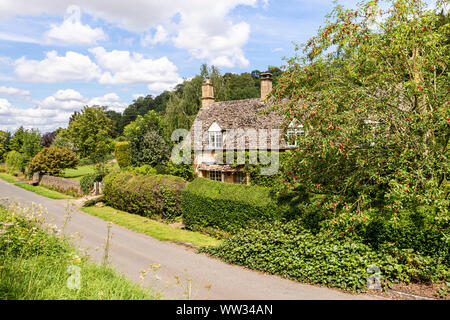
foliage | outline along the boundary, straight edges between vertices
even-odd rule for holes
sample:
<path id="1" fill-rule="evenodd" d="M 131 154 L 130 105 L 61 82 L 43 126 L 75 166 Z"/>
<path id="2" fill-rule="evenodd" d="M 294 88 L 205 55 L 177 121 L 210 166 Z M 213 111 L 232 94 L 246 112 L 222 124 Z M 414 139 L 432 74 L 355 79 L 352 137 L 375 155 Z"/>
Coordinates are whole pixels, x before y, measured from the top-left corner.
<path id="1" fill-rule="evenodd" d="M 130 282 L 123 276 L 115 273 L 110 267 L 98 266 L 79 254 L 69 243 L 66 239 L 58 237 L 55 230 L 43 225 L 42 212 L 37 208 L 14 208 L 9 211 L 0 208 L 0 256 L 0 300 L 65 300 L 72 299 L 76 300 L 83 299 L 150 299 L 149 292 Z M 70 265 L 77 265 L 82 271 L 82 287 L 78 290 L 71 290 L 65 285 L 69 276 L 66 271 Z"/>
<path id="2" fill-rule="evenodd" d="M 10 170 L 24 172 L 28 162 L 29 158 L 25 155 L 14 150 L 9 152 L 6 155 L 5 162 L 8 166 Z"/>
<path id="3" fill-rule="evenodd" d="M 298 149 L 290 152 L 285 165 L 285 177 L 279 190 L 279 196 L 314 194 L 324 196 L 318 204 L 322 215 L 334 220 L 351 234 L 355 223 L 367 220 L 367 213 L 374 209 L 382 224 L 408 224 L 425 209 L 427 217 L 422 224 L 414 223 L 417 228 L 448 228 L 449 200 L 444 189 L 444 183 L 449 173 L 448 159 L 449 153 L 448 145 L 450 134 L 448 91 L 449 84 L 448 65 L 450 58 L 448 41 L 450 25 L 438 26 L 438 15 L 425 7 L 421 1 L 397 0 L 378 6 L 376 1 L 362 2 L 356 10 L 349 10 L 337 5 L 326 23 L 304 48 L 304 56 L 291 59 L 272 96 L 280 103 L 282 98 L 288 98 L 290 102 L 280 104 L 286 116 L 286 127 L 293 119 L 302 122 L 307 134 L 298 138 Z"/>
<path id="4" fill-rule="evenodd" d="M 64 131 L 62 131 L 56 135 L 51 144 L 51 147 L 65 148 L 74 152 L 78 151 L 77 150 L 74 144 L 66 137 L 67 133 Z"/>
<path id="5" fill-rule="evenodd" d="M 163 174 L 159 172 L 158 173 L 156 169 L 149 165 L 142 165 L 144 166 L 136 167 L 132 168 L 132 172 L 136 175 L 150 175 Z"/>
<path id="6" fill-rule="evenodd" d="M 15 132 L 10 141 L 10 145 L 9 146 L 10 150 L 15 150 L 13 151 L 21 152 L 22 150 L 23 140 L 25 129 L 21 125 Z"/>
<path id="7" fill-rule="evenodd" d="M 131 164 L 130 143 L 126 141 L 124 142 L 117 142 L 115 146 L 115 156 L 117 160 L 118 164 L 121 168 L 125 168 L 131 165 Z"/>
<path id="8" fill-rule="evenodd" d="M 190 164 L 176 164 L 171 161 L 168 161 L 166 166 L 167 170 L 167 174 L 180 177 L 187 181 L 191 181 L 194 180 L 197 175 L 194 171 L 193 166 Z"/>
<path id="9" fill-rule="evenodd" d="M 0 130 L 0 163 L 3 159 L 3 158 L 7 151 L 9 142 L 8 140 L 9 136 L 9 133 L 4 131 L 3 131 Z"/>
<path id="10" fill-rule="evenodd" d="M 29 161 L 28 166 L 28 171 L 31 175 L 35 172 L 39 172 L 46 175 L 59 175 L 64 169 L 69 168 L 75 168 L 78 164 L 78 159 L 75 153 L 67 149 L 61 148 L 52 147 L 48 148 L 45 147 L 34 157 Z"/>
<path id="11" fill-rule="evenodd" d="M 167 219 L 172 219 L 181 214 L 181 191 L 186 184 L 184 180 L 178 177 L 161 175 L 143 176 L 134 175 L 128 172 L 112 172 L 104 178 L 104 197 L 106 202 L 113 207 L 127 212 L 134 213 L 147 217 L 158 216 Z"/>
<path id="12" fill-rule="evenodd" d="M 228 232 L 235 232 L 254 223 L 277 220 L 283 217 L 286 208 L 277 204 L 277 202 L 271 199 L 269 189 L 256 186 L 250 186 L 224 183 L 201 178 L 197 178 L 186 187 L 183 191 L 182 205 L 183 213 L 183 222 L 186 227 L 191 228 L 204 228 L 209 227 L 218 229 Z"/>
<path id="13" fill-rule="evenodd" d="M 384 246 L 378 250 L 374 250 L 356 239 L 348 239 L 336 237 L 331 234 L 324 233 L 314 234 L 302 227 L 302 223 L 293 222 L 276 222 L 253 229 L 247 229 L 224 241 L 222 245 L 215 247 L 203 248 L 202 251 L 210 253 L 230 263 L 241 265 L 257 270 L 304 282 L 329 286 L 351 291 L 367 291 L 367 280 L 372 274 L 367 272 L 369 267 L 374 266 L 380 268 L 382 285 L 386 286 L 393 282 L 428 281 L 438 282 L 449 279 L 450 275 L 449 265 L 444 264 L 442 259 L 418 254 L 408 250 L 403 250 L 390 246 Z"/>
<path id="14" fill-rule="evenodd" d="M 43 147 L 50 147 L 52 144 L 57 135 L 57 132 L 55 131 L 51 132 L 48 132 L 43 135 L 41 139 L 41 143 Z"/>
<path id="15" fill-rule="evenodd" d="M 125 127 L 124 134 L 125 137 L 130 144 L 131 164 L 134 166 L 139 166 L 144 164 L 155 165 L 168 158 L 169 150 L 168 143 L 162 138 L 163 132 L 163 127 L 161 117 L 152 110 L 143 116 L 138 116 L 136 120 Z"/>
<path id="16" fill-rule="evenodd" d="M 89 194 L 93 188 L 95 182 L 101 182 L 103 177 L 103 176 L 96 173 L 92 174 L 90 174 L 83 176 L 80 180 L 80 185 L 82 190 L 84 194 Z"/>
<path id="17" fill-rule="evenodd" d="M 106 157 L 111 151 L 111 140 L 110 135 L 112 127 L 111 120 L 105 115 L 105 108 L 96 106 L 89 107 L 85 106 L 81 111 L 74 114 L 65 134 L 68 139 L 73 143 L 75 147 L 80 153 L 80 157 L 90 157 L 95 163 L 104 161 Z"/>

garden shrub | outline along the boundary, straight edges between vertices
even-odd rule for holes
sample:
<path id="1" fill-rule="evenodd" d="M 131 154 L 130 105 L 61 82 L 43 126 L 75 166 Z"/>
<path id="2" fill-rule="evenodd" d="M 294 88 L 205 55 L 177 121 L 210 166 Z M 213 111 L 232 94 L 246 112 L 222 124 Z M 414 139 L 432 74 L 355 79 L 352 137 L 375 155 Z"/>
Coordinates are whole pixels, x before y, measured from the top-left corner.
<path id="1" fill-rule="evenodd" d="M 158 216 L 165 219 L 172 219 L 181 214 L 181 192 L 187 182 L 178 177 L 162 175 L 139 176 L 129 172 L 120 172 L 114 171 L 104 178 L 104 198 L 106 203 L 115 208 L 124 211 L 137 214 L 148 217 L 154 216 Z"/>
<path id="2" fill-rule="evenodd" d="M 63 169 L 70 168 L 75 168 L 78 164 L 78 159 L 75 153 L 65 148 L 50 147 L 48 148 L 44 148 L 34 157 L 30 161 L 28 165 L 28 170 L 29 174 L 33 174 L 35 172 L 39 172 L 46 175 L 56 175 L 60 174 Z"/>
<path id="3" fill-rule="evenodd" d="M 190 164 L 175 164 L 171 161 L 168 161 L 166 168 L 168 174 L 180 177 L 188 181 L 190 181 L 194 180 L 197 175 L 196 174 L 193 169 L 193 166 Z"/>
<path id="4" fill-rule="evenodd" d="M 368 267 L 375 266 L 380 267 L 382 285 L 389 285 L 394 282 L 427 281 L 449 281 L 449 266 L 444 264 L 442 258 L 436 258 L 415 253 L 410 250 L 403 250 L 387 245 L 375 250 L 358 239 L 354 239 L 338 237 L 332 233 L 321 232 L 313 235 L 309 230 L 303 228 L 297 220 L 289 222 L 276 222 L 244 230 L 225 241 L 217 247 L 205 247 L 200 251 L 207 252 L 228 262 L 248 267 L 257 270 L 304 282 L 339 288 L 350 291 L 360 292 L 367 290 Z"/>
<path id="5" fill-rule="evenodd" d="M 156 169 L 149 165 L 142 165 L 144 166 L 136 167 L 132 168 L 132 172 L 136 175 L 153 175 L 160 174 Z"/>
<path id="6" fill-rule="evenodd" d="M 115 156 L 117 160 L 117 162 L 120 168 L 125 168 L 131 165 L 130 143 L 126 141 L 122 142 L 117 142 L 115 145 Z"/>
<path id="7" fill-rule="evenodd" d="M 26 155 L 13 150 L 13 151 L 8 152 L 6 156 L 5 162 L 8 166 L 11 172 L 12 171 L 19 171 L 23 173 L 24 173 L 29 159 Z"/>
<path id="8" fill-rule="evenodd" d="M 203 228 L 210 227 L 216 228 L 227 232 L 236 232 L 240 229 L 248 226 L 253 223 L 272 221 L 283 217 L 286 209 L 271 198 L 269 189 L 257 186 L 250 186 L 224 183 L 201 178 L 197 178 L 186 187 L 183 191 L 182 207 L 183 209 L 183 221 L 186 227 L 192 228 L 201 227 Z"/>

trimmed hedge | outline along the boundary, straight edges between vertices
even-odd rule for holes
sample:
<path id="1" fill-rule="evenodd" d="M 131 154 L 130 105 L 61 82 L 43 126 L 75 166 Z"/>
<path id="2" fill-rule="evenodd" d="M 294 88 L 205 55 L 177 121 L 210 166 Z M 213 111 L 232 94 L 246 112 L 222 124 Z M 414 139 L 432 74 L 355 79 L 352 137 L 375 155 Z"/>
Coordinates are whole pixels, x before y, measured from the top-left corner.
<path id="1" fill-rule="evenodd" d="M 130 143 L 127 141 L 124 142 L 117 142 L 115 145 L 115 156 L 120 167 L 121 168 L 125 168 L 131 165 Z"/>
<path id="2" fill-rule="evenodd" d="M 197 178 L 186 187 L 183 191 L 182 205 L 183 213 L 183 222 L 185 226 L 192 229 L 205 228 L 213 228 L 228 232 L 234 233 L 243 228 L 255 223 L 272 221 L 277 220 L 282 218 L 286 212 L 287 208 L 280 205 L 270 197 L 270 189 L 257 186 L 250 186 L 235 184 L 224 183 L 201 178 Z"/>
<path id="3" fill-rule="evenodd" d="M 155 216 L 159 216 L 165 219 L 172 219 L 181 214 L 181 192 L 187 183 L 185 180 L 173 176 L 161 175 L 139 176 L 129 172 L 119 172 L 115 171 L 107 175 L 104 179 L 104 198 L 106 203 L 115 208 L 124 211 L 137 214 L 148 217 Z"/>

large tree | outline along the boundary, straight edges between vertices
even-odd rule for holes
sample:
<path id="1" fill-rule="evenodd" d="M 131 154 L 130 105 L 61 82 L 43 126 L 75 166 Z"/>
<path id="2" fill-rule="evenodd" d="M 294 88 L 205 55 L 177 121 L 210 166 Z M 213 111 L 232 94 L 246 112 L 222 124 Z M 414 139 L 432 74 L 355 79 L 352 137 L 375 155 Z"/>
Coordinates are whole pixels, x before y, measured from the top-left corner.
<path id="1" fill-rule="evenodd" d="M 65 135 L 73 144 L 82 157 L 88 157 L 97 162 L 103 161 L 105 157 L 111 150 L 111 142 L 110 135 L 112 128 L 112 124 L 110 119 L 106 115 L 104 107 L 94 106 L 90 107 L 86 105 L 81 111 L 75 114 L 66 131 Z"/>
<path id="2" fill-rule="evenodd" d="M 366 220 L 371 208 L 394 223 L 399 220 L 404 212 L 417 213 L 426 208 L 431 213 L 432 225 L 443 226 L 448 220 L 448 191 L 444 187 L 449 174 L 450 103 L 448 98 L 450 83 L 448 64 L 450 60 L 449 47 L 450 25 L 439 23 L 440 2 L 436 6 L 436 11 L 427 9 L 421 0 L 394 0 L 378 5 L 378 1 L 366 1 L 350 11 L 338 5 L 329 16 L 326 24 L 304 47 L 304 53 L 290 59 L 274 93 L 274 97 L 280 104 L 286 116 L 286 127 L 295 120 L 303 124 L 307 134 L 298 138 L 298 148 L 291 153 L 286 164 L 286 176 L 280 194 L 320 194 L 322 199 L 313 204 L 334 218 L 337 211 L 345 213 L 350 231 L 356 220 Z M 415 223 L 421 223 L 418 215 Z M 289 102 L 281 103 L 287 97 Z"/>

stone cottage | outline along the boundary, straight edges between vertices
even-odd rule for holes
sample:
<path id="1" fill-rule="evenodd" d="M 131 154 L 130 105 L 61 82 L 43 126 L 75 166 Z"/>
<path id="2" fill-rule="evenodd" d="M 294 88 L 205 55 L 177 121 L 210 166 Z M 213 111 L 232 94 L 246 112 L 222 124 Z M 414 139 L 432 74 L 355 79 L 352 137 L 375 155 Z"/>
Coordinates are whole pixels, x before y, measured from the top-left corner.
<path id="1" fill-rule="evenodd" d="M 202 86 L 202 105 L 190 130 L 186 141 L 190 141 L 194 149 L 194 169 L 198 176 L 223 182 L 243 184 L 249 184 L 249 176 L 242 168 L 218 161 L 218 156 L 223 152 L 229 153 L 239 151 L 261 150 L 274 151 L 284 151 L 291 148 L 295 148 L 296 144 L 291 136 L 303 134 L 302 127 L 291 124 L 286 136 L 282 134 L 283 116 L 276 111 L 264 112 L 272 106 L 272 102 L 266 98 L 272 89 L 272 74 L 263 72 L 260 76 L 261 84 L 261 98 L 215 102 L 213 84 L 207 79 Z"/>

